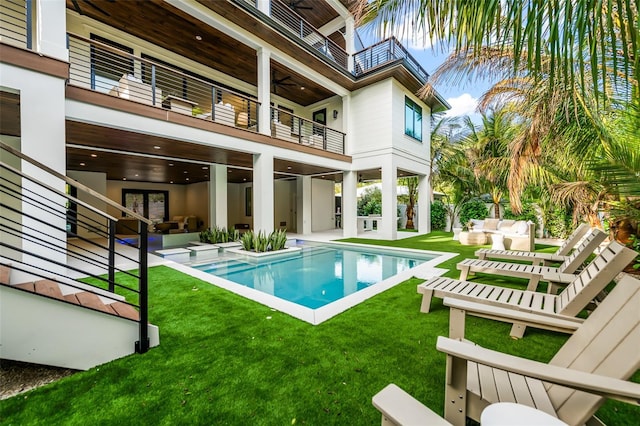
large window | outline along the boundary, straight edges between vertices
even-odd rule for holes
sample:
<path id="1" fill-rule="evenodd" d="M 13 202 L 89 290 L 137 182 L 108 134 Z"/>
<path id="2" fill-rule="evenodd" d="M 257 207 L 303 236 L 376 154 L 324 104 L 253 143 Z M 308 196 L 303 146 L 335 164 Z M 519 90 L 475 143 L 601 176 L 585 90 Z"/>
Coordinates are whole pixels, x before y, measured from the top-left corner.
<path id="1" fill-rule="evenodd" d="M 157 191 L 137 189 L 122 189 L 122 203 L 126 208 L 147 218 L 156 223 L 168 220 L 168 211 L 169 207 L 168 198 L 169 194 L 168 191 Z"/>
<path id="2" fill-rule="evenodd" d="M 422 141 L 422 108 L 410 99 L 407 97 L 405 97 L 405 134 L 417 140 Z"/>

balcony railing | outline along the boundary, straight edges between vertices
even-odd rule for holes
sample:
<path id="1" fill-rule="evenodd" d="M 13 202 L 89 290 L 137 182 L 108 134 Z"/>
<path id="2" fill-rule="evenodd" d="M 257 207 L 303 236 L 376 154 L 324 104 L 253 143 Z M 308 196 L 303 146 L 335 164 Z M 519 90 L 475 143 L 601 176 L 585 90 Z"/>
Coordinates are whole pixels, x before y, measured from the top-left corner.
<path id="1" fill-rule="evenodd" d="M 226 125 L 254 131 L 258 129 L 258 110 L 259 104 L 255 99 L 208 81 L 201 77 L 163 65 L 148 59 L 137 57 L 127 52 L 97 41 L 74 35 L 69 33 L 70 84 L 153 106 L 160 107 L 188 115 Z"/>
<path id="2" fill-rule="evenodd" d="M 271 17 L 279 22 L 292 33 L 314 49 L 346 70 L 348 65 L 348 55 L 345 50 L 319 32 L 319 31 L 293 10 L 279 0 L 271 0 Z"/>
<path id="3" fill-rule="evenodd" d="M 344 152 L 345 134 L 339 131 L 295 115 L 290 112 L 277 108 L 271 107 L 271 124 L 272 136 L 279 139 L 336 153 L 343 154 Z"/>
<path id="4" fill-rule="evenodd" d="M 423 84 L 427 82 L 428 74 L 395 37 L 391 37 L 354 54 L 354 75 L 359 76 L 377 68 L 396 61 L 403 60 L 404 64 L 418 77 Z"/>
<path id="5" fill-rule="evenodd" d="M 32 45 L 31 30 L 32 0 L 2 0 L 0 3 L 0 41 L 21 48 L 31 49 Z"/>

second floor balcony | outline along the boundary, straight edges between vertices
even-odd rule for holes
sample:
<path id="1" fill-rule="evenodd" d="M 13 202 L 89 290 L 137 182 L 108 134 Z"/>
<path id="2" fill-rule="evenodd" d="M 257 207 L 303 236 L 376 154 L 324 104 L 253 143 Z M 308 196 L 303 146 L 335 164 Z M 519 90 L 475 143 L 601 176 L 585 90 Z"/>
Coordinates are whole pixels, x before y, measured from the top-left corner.
<path id="1" fill-rule="evenodd" d="M 256 97 L 220 84 L 209 78 L 186 69 L 178 69 L 149 56 L 139 57 L 110 43 L 106 40 L 91 39 L 69 33 L 68 38 L 70 67 L 68 84 L 135 102 L 235 128 L 258 133 L 261 119 L 271 121 L 271 136 L 281 140 L 326 151 L 344 154 L 345 133 L 276 107 L 271 108 L 269 117 L 260 117 L 259 111 L 260 105 Z"/>

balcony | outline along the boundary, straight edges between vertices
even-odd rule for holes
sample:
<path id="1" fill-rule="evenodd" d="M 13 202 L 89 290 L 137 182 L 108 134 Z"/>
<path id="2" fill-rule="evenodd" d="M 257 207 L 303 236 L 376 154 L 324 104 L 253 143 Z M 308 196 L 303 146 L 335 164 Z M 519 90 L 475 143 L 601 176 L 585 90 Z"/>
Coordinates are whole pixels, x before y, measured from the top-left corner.
<path id="1" fill-rule="evenodd" d="M 181 70 L 148 58 L 141 58 L 107 43 L 68 33 L 69 53 L 69 84 L 146 105 L 169 110 L 196 118 L 257 133 L 259 122 L 258 110 L 260 105 L 256 98 L 216 83 L 203 76 L 194 74 L 188 70 Z M 273 107 L 271 116 L 280 118 L 280 123 L 272 120 L 272 136 L 289 142 L 331 152 L 343 154 L 345 134 L 293 114 Z M 282 126 L 289 126 L 289 132 L 284 132 Z"/>
<path id="2" fill-rule="evenodd" d="M 0 4 L 0 41 L 18 47 L 28 49 L 32 49 L 32 33 L 31 24 L 32 20 L 26 18 L 32 16 L 31 1 L 17 0 L 3 0 Z"/>
<path id="3" fill-rule="evenodd" d="M 279 139 L 331 152 L 342 154 L 344 153 L 345 134 L 341 132 L 316 122 L 302 118 L 282 109 L 271 107 L 271 114 L 272 119 L 271 126 L 272 136 Z"/>
<path id="4" fill-rule="evenodd" d="M 428 74 L 395 37 L 391 37 L 354 54 L 354 65 L 355 63 L 354 75 L 360 76 L 391 63 L 398 61 L 402 61 L 405 66 L 419 79 L 422 84 L 426 83 L 428 79 Z"/>

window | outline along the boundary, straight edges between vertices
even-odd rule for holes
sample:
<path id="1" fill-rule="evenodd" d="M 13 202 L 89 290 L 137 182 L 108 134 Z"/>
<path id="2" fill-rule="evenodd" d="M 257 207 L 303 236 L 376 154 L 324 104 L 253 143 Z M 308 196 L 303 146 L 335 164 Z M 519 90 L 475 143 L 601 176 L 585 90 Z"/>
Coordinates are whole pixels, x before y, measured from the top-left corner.
<path id="1" fill-rule="evenodd" d="M 123 54 L 118 54 L 115 50 L 111 50 L 91 45 L 91 89 L 101 92 L 107 93 L 115 86 L 117 86 L 119 81 L 123 75 L 133 74 L 134 70 L 133 63 L 133 59 Z M 102 43 L 129 54 L 133 54 L 133 49 L 93 34 L 91 34 L 91 39 Z"/>
<path id="2" fill-rule="evenodd" d="M 405 134 L 417 140 L 422 141 L 422 108 L 410 99 L 407 97 L 405 97 Z"/>
<path id="3" fill-rule="evenodd" d="M 122 189 L 122 203 L 126 208 L 151 220 L 155 223 L 168 220 L 168 211 L 169 207 L 168 202 L 169 191 L 157 191 L 137 189 Z"/>

